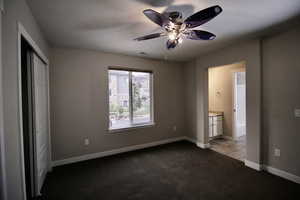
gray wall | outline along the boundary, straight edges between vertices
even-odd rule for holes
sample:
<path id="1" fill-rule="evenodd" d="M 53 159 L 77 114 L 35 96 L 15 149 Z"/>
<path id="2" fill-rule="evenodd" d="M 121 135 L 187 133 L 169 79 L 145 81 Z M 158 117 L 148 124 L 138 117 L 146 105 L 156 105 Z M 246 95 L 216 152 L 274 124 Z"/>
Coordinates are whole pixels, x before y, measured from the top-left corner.
<path id="1" fill-rule="evenodd" d="M 263 38 L 261 42 L 257 41 L 250 41 L 234 45 L 198 58 L 197 61 L 190 62 L 185 65 L 185 86 L 191 88 L 186 88 L 186 122 L 189 137 L 201 141 L 207 139 L 203 136 L 206 130 L 205 107 L 209 106 L 205 100 L 207 84 L 205 78 L 207 74 L 206 68 L 210 66 L 216 66 L 233 63 L 239 61 L 246 61 L 246 75 L 247 87 L 246 91 L 247 111 L 247 160 L 266 165 L 300 176 L 300 162 L 298 158 L 300 153 L 300 118 L 295 118 L 294 113 L 294 108 L 300 108 L 300 77 L 299 79 L 300 69 L 299 45 L 300 25 L 287 32 Z M 281 151 L 281 157 L 274 157 L 274 148 L 279 148 Z M 261 151 L 259 146 L 262 142 Z"/>
<path id="2" fill-rule="evenodd" d="M 22 183 L 21 176 L 21 168 L 20 157 L 21 153 L 20 142 L 20 135 L 18 119 L 19 119 L 18 110 L 18 66 L 17 35 L 18 37 L 17 21 L 21 22 L 25 28 L 45 54 L 47 55 L 48 51 L 47 43 L 43 38 L 41 33 L 27 5 L 25 0 L 9 0 L 5 2 L 5 11 L 2 20 L 2 34 L 3 47 L 2 45 L 3 53 L 3 74 L 4 112 L 4 120 L 5 150 L 7 181 L 8 200 L 16 200 L 23 199 Z"/>
<path id="3" fill-rule="evenodd" d="M 51 49 L 50 79 L 51 113 L 51 131 L 53 160 L 59 160 L 81 155 L 119 148 L 127 146 L 146 143 L 181 136 L 185 133 L 184 124 L 184 99 L 183 69 L 181 63 L 166 62 L 104 53 L 93 51 L 70 49 L 57 49 Z M 108 74 L 107 70 L 109 66 L 121 66 L 131 68 L 154 70 L 154 109 L 155 127 L 144 128 L 118 133 L 108 133 Z M 84 139 L 89 137 L 90 141 L 90 146 L 84 146 Z M 177 126 L 177 131 L 173 131 L 173 126 Z"/>
<path id="4" fill-rule="evenodd" d="M 263 131 L 264 135 L 263 139 L 264 149 L 264 162 L 268 165 L 291 173 L 300 176 L 300 161 L 299 157 L 300 153 L 300 118 L 295 118 L 294 113 L 294 109 L 296 108 L 300 109 L 300 55 L 299 51 L 300 37 L 300 25 L 291 31 L 264 39 L 262 44 L 263 66 L 263 122 Z M 274 157 L 274 148 L 279 148 L 281 151 L 281 157 Z"/>
<path id="5" fill-rule="evenodd" d="M 196 69 L 196 62 L 195 60 L 184 64 L 184 74 L 185 94 L 184 92 L 186 105 L 185 112 L 186 136 L 194 140 L 196 140 L 197 132 L 197 111 L 195 107 L 196 103 L 196 75 L 195 77 Z"/>
<path id="6" fill-rule="evenodd" d="M 189 93 L 187 97 L 195 95 L 196 102 L 192 105 L 188 105 L 187 108 L 192 107 L 196 110 L 196 114 L 191 109 L 187 109 L 187 116 L 192 117 L 196 115 L 196 123 L 191 124 L 195 127 L 187 129 L 196 129 L 196 130 L 191 137 L 201 143 L 208 143 L 208 75 L 208 67 L 226 65 L 242 61 L 246 61 L 246 79 L 247 83 L 246 96 L 246 102 L 252 102 L 247 104 L 247 146 L 251 148 L 247 148 L 247 159 L 253 162 L 260 163 L 261 161 L 260 149 L 261 135 L 260 113 L 261 107 L 261 77 L 260 70 L 261 72 L 260 53 L 260 43 L 257 39 L 245 42 L 236 44 L 209 54 L 201 56 L 192 64 L 185 65 L 186 74 L 190 74 L 191 77 L 185 79 L 190 81 L 197 86 L 195 86 L 195 90 L 189 90 L 191 94 Z M 190 99 L 187 103 L 193 103 Z M 195 119 L 189 118 L 186 121 Z"/>

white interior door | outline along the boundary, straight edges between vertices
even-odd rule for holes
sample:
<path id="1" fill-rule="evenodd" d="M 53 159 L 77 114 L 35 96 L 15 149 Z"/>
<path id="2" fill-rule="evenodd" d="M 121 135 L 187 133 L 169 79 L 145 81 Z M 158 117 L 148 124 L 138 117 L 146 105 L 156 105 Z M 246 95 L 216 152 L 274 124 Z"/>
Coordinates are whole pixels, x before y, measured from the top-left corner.
<path id="1" fill-rule="evenodd" d="M 36 195 L 39 195 L 47 173 L 48 169 L 48 158 L 49 152 L 48 154 L 49 149 L 48 142 L 49 135 L 48 112 L 48 86 L 47 65 L 37 56 L 34 54 L 32 55 L 33 73 L 33 91 L 34 129 L 34 145 L 35 149 L 34 153 L 35 161 L 35 189 Z"/>
<path id="2" fill-rule="evenodd" d="M 234 130 L 235 134 L 234 134 L 236 138 L 242 136 L 246 134 L 246 79 L 244 70 L 239 72 L 234 72 L 234 125 Z"/>

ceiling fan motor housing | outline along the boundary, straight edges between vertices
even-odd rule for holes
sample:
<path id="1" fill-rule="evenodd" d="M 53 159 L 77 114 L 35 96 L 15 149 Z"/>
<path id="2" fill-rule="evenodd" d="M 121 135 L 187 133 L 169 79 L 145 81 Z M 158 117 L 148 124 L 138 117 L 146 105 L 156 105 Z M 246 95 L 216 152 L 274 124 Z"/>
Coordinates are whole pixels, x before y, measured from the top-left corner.
<path id="1" fill-rule="evenodd" d="M 167 16 L 170 20 L 171 21 L 175 23 L 179 20 L 183 19 L 182 18 L 182 13 L 177 11 L 172 11 L 174 12 L 170 12 L 166 13 Z"/>

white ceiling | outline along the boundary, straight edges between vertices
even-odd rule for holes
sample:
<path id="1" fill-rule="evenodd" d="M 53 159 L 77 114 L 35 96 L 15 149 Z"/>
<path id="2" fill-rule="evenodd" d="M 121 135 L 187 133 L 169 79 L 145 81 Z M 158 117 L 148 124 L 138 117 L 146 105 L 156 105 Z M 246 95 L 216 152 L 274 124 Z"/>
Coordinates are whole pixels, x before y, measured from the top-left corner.
<path id="1" fill-rule="evenodd" d="M 267 28 L 283 22 L 299 14 L 300 12 L 300 0 L 27 0 L 33 13 L 46 37 L 52 46 L 59 47 L 68 47 L 83 48 L 108 52 L 170 60 L 187 61 L 199 55 L 223 46 L 235 40 L 248 37 Z M 186 40 L 179 46 L 172 50 L 166 50 L 165 44 L 167 38 L 160 38 L 141 42 L 133 41 L 134 38 L 148 34 L 160 31 L 160 28 L 145 17 L 142 12 L 144 9 L 151 8 L 162 13 L 165 9 L 182 11 L 185 17 L 213 5 L 219 5 L 223 8 L 223 12 L 218 16 L 206 24 L 197 29 L 208 30 L 218 36 L 214 41 L 196 41 Z M 140 52 L 145 52 L 147 55 L 141 55 Z"/>

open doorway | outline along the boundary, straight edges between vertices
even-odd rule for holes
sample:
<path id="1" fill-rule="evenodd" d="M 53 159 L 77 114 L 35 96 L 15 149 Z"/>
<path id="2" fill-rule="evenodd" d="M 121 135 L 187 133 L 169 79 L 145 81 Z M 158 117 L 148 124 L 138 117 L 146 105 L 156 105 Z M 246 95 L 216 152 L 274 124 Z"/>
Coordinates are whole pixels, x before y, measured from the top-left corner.
<path id="1" fill-rule="evenodd" d="M 209 112 L 208 120 L 209 126 L 209 138 L 211 149 L 218 152 L 239 160 L 244 161 L 246 156 L 246 63 L 243 62 L 236 63 L 222 66 L 212 67 L 208 69 L 208 94 Z"/>

